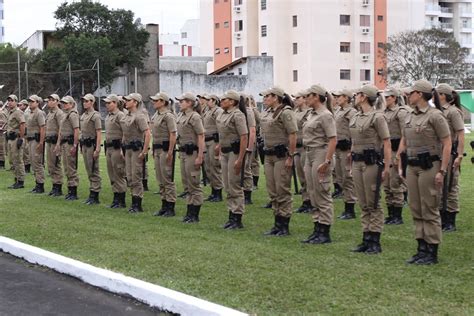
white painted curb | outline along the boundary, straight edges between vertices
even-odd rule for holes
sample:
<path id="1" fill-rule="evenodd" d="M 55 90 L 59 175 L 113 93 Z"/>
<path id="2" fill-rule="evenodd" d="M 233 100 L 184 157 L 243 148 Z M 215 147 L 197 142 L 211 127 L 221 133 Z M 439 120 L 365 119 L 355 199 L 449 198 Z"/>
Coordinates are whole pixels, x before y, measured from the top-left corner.
<path id="1" fill-rule="evenodd" d="M 0 250 L 16 257 L 22 258 L 30 263 L 42 265 L 61 273 L 75 277 L 86 283 L 117 294 L 128 295 L 139 301 L 160 309 L 183 315 L 223 315 L 230 316 L 234 315 L 238 316 L 247 314 L 219 305 L 169 289 L 107 270 L 95 267 L 91 265 L 69 258 L 32 246 L 16 241 L 12 239 L 0 236 Z"/>

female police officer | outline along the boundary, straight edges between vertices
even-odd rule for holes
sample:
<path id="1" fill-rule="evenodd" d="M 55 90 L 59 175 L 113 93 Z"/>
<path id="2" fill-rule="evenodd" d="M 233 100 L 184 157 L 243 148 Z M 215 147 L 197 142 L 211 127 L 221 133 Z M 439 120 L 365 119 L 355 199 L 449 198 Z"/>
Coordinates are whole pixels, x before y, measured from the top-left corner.
<path id="1" fill-rule="evenodd" d="M 355 99 L 356 106 L 360 107 L 361 111 L 354 116 L 350 123 L 350 130 L 352 141 L 352 172 L 357 196 L 361 209 L 361 219 L 363 231 L 363 242 L 352 251 L 357 252 L 364 252 L 368 254 L 377 254 L 381 252 L 380 237 L 383 226 L 383 211 L 380 205 L 380 186 L 385 176 L 389 171 L 391 156 L 390 136 L 387 124 L 382 113 L 374 108 L 379 94 L 377 88 L 371 85 L 364 85 L 357 93 Z"/>
<path id="2" fill-rule="evenodd" d="M 404 125 L 404 132 L 397 155 L 398 161 L 400 153 L 406 151 L 408 157 L 407 180 L 409 204 L 415 224 L 415 237 L 418 243 L 417 253 L 406 262 L 412 264 L 434 264 L 438 262 L 438 246 L 441 241 L 441 223 L 438 205 L 441 188 L 447 171 L 451 149 L 451 143 L 449 127 L 447 122 L 441 111 L 437 92 L 427 80 L 417 80 L 410 89 L 409 101 L 414 107 L 414 111 L 408 115 Z M 432 107 L 428 103 L 433 97 L 436 108 Z M 399 174 L 402 175 L 402 167 L 399 161 Z"/>
<path id="3" fill-rule="evenodd" d="M 248 138 L 248 130 L 245 115 L 243 111 L 246 111 L 244 103 L 237 91 L 229 90 L 221 98 L 221 106 L 224 111 L 217 117 L 217 125 L 220 142 L 218 147 L 222 153 L 221 162 L 223 172 L 224 186 L 227 193 L 227 205 L 229 213 L 229 217 L 228 222 L 224 225 L 224 229 L 238 229 L 243 228 L 242 221 L 245 206 L 243 188 L 241 185 L 243 181 L 243 175 L 245 164 L 244 158 L 246 153 Z M 219 156 L 219 151 L 216 149 L 215 155 Z"/>
<path id="4" fill-rule="evenodd" d="M 267 111 L 263 112 L 261 118 L 261 128 L 264 144 L 265 161 L 264 166 L 267 190 L 269 194 L 275 217 L 275 221 L 274 226 L 264 235 L 282 236 L 289 235 L 289 224 L 292 212 L 292 196 L 290 191 L 293 159 L 296 152 L 296 139 L 297 125 L 295 115 L 292 109 L 292 102 L 289 96 L 280 87 L 273 87 L 261 93 L 264 98 L 264 102 L 267 107 Z"/>
<path id="5" fill-rule="evenodd" d="M 205 144 L 204 135 L 204 129 L 202 119 L 198 112 L 198 105 L 196 102 L 196 97 L 191 93 L 185 93 L 181 96 L 176 98 L 180 103 L 180 111 L 177 121 L 178 134 L 179 136 L 178 140 L 183 178 L 185 181 L 184 186 L 188 188 L 188 193 L 186 197 L 187 207 L 187 211 L 186 215 L 183 219 L 183 223 L 194 223 L 199 222 L 199 215 L 203 199 L 203 192 L 200 186 L 200 170 L 203 160 Z"/>
<path id="6" fill-rule="evenodd" d="M 176 132 L 177 131 L 175 115 L 170 108 L 173 102 L 165 93 L 162 92 L 150 97 L 154 105 L 156 112 L 152 118 L 153 152 L 156 176 L 159 186 L 160 193 L 162 200 L 162 209 L 153 215 L 160 216 L 171 217 L 175 215 L 176 189 L 176 185 L 173 180 L 175 156 Z"/>
<path id="7" fill-rule="evenodd" d="M 305 172 L 312 204 L 314 207 L 313 215 L 314 229 L 313 233 L 303 242 L 314 244 L 323 244 L 331 242 L 330 233 L 330 227 L 333 221 L 333 203 L 330 190 L 332 170 L 332 161 L 336 146 L 336 126 L 333 114 L 331 112 L 331 96 L 326 89 L 318 85 L 314 85 L 305 92 L 306 98 L 306 103 L 313 109 L 310 116 L 303 126 L 303 143 L 306 153 Z"/>

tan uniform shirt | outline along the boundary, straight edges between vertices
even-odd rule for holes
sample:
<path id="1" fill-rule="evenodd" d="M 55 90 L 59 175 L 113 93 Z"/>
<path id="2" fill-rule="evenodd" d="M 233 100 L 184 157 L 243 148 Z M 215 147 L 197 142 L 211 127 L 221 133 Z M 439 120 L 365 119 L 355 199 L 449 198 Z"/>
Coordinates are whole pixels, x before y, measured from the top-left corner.
<path id="1" fill-rule="evenodd" d="M 232 143 L 236 141 L 240 141 L 240 137 L 249 133 L 245 116 L 240 110 L 234 107 L 233 109 L 223 111 L 217 118 L 217 126 L 219 134 L 220 142 L 221 147 L 229 147 Z"/>
<path id="2" fill-rule="evenodd" d="M 223 111 L 220 107 L 216 106 L 214 108 L 210 109 L 203 113 L 202 117 L 203 119 L 203 124 L 205 131 L 206 136 L 212 136 L 213 134 L 217 133 L 217 129 L 216 120 L 217 118 Z"/>
<path id="3" fill-rule="evenodd" d="M 58 136 L 59 131 L 61 123 L 64 118 L 65 114 L 64 113 L 61 109 L 57 108 L 50 110 L 49 111 L 46 117 L 46 137 L 51 136 Z"/>
<path id="4" fill-rule="evenodd" d="M 391 138 L 392 139 L 400 139 L 402 136 L 402 130 L 405 123 L 406 117 L 409 112 L 411 112 L 408 107 L 404 106 L 394 106 L 396 107 L 389 108 L 387 107 L 384 112 L 384 116 L 387 122 Z"/>
<path id="5" fill-rule="evenodd" d="M 386 120 L 381 112 L 373 109 L 367 113 L 359 112 L 354 116 L 350 122 L 350 131 L 353 147 L 353 153 L 362 154 L 365 149 L 374 149 L 380 153 L 383 140 L 391 137 L 390 135 Z"/>
<path id="6" fill-rule="evenodd" d="M 357 111 L 351 106 L 348 106 L 344 108 L 339 108 L 341 109 L 334 114 L 335 118 L 337 133 L 337 139 L 338 141 L 343 140 L 348 140 L 352 137 L 350 137 L 350 133 L 349 124 L 352 118 L 356 115 Z"/>
<path id="7" fill-rule="evenodd" d="M 256 119 L 254 113 L 254 112 L 247 108 L 246 114 L 247 113 L 246 119 L 247 119 L 248 128 L 256 127 Z"/>
<path id="8" fill-rule="evenodd" d="M 177 124 L 179 139 L 178 143 L 181 145 L 192 144 L 197 145 L 197 135 L 204 134 L 204 129 L 202 119 L 200 115 L 196 112 L 191 109 L 189 109 L 184 112 L 182 112 L 178 115 Z"/>
<path id="9" fill-rule="evenodd" d="M 308 119 L 312 110 L 310 109 L 298 109 L 295 111 L 295 115 L 297 123 L 298 130 L 297 135 L 297 142 L 302 144 L 303 140 L 303 127 L 305 123 Z"/>
<path id="10" fill-rule="evenodd" d="M 19 133 L 20 125 L 25 122 L 25 120 L 24 113 L 17 107 L 10 111 L 9 111 L 7 128 L 7 132 L 14 132 Z"/>
<path id="11" fill-rule="evenodd" d="M 8 119 L 8 111 L 4 108 L 2 109 L 0 109 L 0 132 L 6 131 L 7 127 Z"/>
<path id="12" fill-rule="evenodd" d="M 407 154 L 409 158 L 416 158 L 419 153 L 429 152 L 432 155 L 441 155 L 442 144 L 441 144 L 440 139 L 450 136 L 449 126 L 446 119 L 438 109 L 429 106 L 421 111 L 415 106 L 415 110 L 407 115 L 403 131 L 407 148 Z"/>
<path id="13" fill-rule="evenodd" d="M 62 122 L 61 120 L 60 129 L 61 137 L 63 138 L 74 135 L 74 129 L 79 128 L 80 124 L 79 120 L 79 116 L 76 109 L 74 107 L 73 109 L 66 111 L 64 111 L 65 117 L 64 115 Z"/>
<path id="14" fill-rule="evenodd" d="M 328 146 L 329 138 L 336 137 L 336 129 L 335 120 L 333 114 L 328 110 L 324 108 L 319 109 L 311 111 L 311 114 L 308 119 L 305 123 L 303 127 L 303 145 L 307 148 L 318 148 Z"/>
<path id="15" fill-rule="evenodd" d="M 282 144 L 288 146 L 289 141 L 288 136 L 289 134 L 296 133 L 298 129 L 294 111 L 289 106 L 285 106 L 283 110 L 277 110 L 270 108 L 261 114 L 261 132 L 264 140 L 264 144 L 266 148 L 270 148 Z"/>
<path id="16" fill-rule="evenodd" d="M 80 119 L 81 123 L 81 130 L 82 138 L 85 139 L 90 138 L 95 139 L 96 137 L 96 131 L 101 129 L 102 125 L 101 124 L 101 120 L 99 112 L 93 110 L 91 111 L 87 111 L 82 114 Z"/>
<path id="17" fill-rule="evenodd" d="M 453 142 L 458 140 L 457 139 L 457 132 L 465 130 L 464 129 L 464 124 L 463 115 L 462 111 L 455 106 L 451 105 L 447 102 L 446 104 L 442 106 L 443 111 L 442 112 L 446 119 L 450 128 L 450 134 Z"/>
<path id="18" fill-rule="evenodd" d="M 122 140 L 123 135 L 123 131 L 122 128 L 124 123 L 123 122 L 125 115 L 124 113 L 117 109 L 113 112 L 109 112 L 106 118 L 105 123 L 105 136 L 107 141 L 110 142 L 113 140 Z"/>
<path id="19" fill-rule="evenodd" d="M 123 121 L 123 133 L 124 143 L 128 143 L 132 141 L 143 141 L 143 133 L 149 128 L 146 116 L 140 111 L 138 110 L 132 113 L 130 112 L 124 117 Z"/>
<path id="20" fill-rule="evenodd" d="M 169 141 L 169 134 L 177 131 L 176 117 L 172 111 L 168 109 L 165 109 L 161 111 L 156 111 L 151 120 L 153 140 L 154 144 L 160 144 L 164 141 Z"/>
<path id="21" fill-rule="evenodd" d="M 44 126 L 45 126 L 45 114 L 42 110 L 38 109 L 37 109 L 33 111 L 32 110 L 28 118 L 27 123 L 27 137 L 32 137 L 40 133 L 40 128 Z"/>
<path id="22" fill-rule="evenodd" d="M 251 108 L 255 118 L 256 124 L 257 129 L 260 125 L 260 113 L 256 107 L 253 107 Z"/>

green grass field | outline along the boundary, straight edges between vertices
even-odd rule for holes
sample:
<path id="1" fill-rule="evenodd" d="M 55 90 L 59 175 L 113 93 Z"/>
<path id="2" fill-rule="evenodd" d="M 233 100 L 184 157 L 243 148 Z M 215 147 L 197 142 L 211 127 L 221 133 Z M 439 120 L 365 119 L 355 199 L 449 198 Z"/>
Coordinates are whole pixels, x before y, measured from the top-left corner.
<path id="1" fill-rule="evenodd" d="M 67 202 L 62 198 L 52 198 L 26 193 L 35 185 L 32 176 L 28 175 L 25 190 L 7 190 L 14 177 L 7 171 L 0 171 L 0 234 L 36 246 L 97 266 L 115 271 L 253 314 L 264 315 L 355 314 L 428 314 L 474 315 L 474 212 L 473 186 L 474 168 L 470 161 L 471 149 L 466 146 L 468 157 L 463 161 L 462 178 L 461 213 L 458 217 L 458 231 L 444 236 L 439 255 L 440 263 L 435 266 L 420 266 L 406 265 L 404 261 L 414 253 L 416 246 L 413 237 L 413 227 L 408 208 L 404 209 L 405 224 L 397 227 L 386 226 L 382 238 L 383 254 L 376 256 L 351 253 L 350 249 L 361 241 L 361 229 L 359 219 L 351 221 L 336 221 L 332 228 L 333 243 L 328 245 L 304 245 L 299 242 L 314 229 L 308 214 L 294 214 L 290 226 L 291 236 L 282 238 L 261 236 L 263 232 L 273 225 L 272 211 L 261 208 L 267 201 L 263 178 L 254 196 L 254 204 L 248 208 L 244 221 L 245 229 L 238 231 L 225 231 L 220 227 L 227 219 L 226 203 L 204 203 L 200 224 L 190 225 L 180 223 L 185 208 L 184 200 L 179 199 L 175 218 L 156 218 L 151 215 L 161 204 L 159 195 L 152 194 L 157 188 L 154 176 L 150 177 L 150 192 L 146 193 L 144 200 L 145 214 L 131 215 L 125 210 L 114 210 L 106 208 L 112 199 L 103 156 L 101 162 L 103 185 L 100 206 L 89 207 L 80 203 L 88 196 L 88 185 L 83 166 L 80 166 L 80 201 Z M 335 215 L 342 213 L 342 200 L 335 200 Z M 295 208 L 301 204 L 301 196 L 296 196 L 294 203 Z M 150 175 L 155 174 L 149 161 Z M 205 196 L 211 190 L 207 186 Z"/>

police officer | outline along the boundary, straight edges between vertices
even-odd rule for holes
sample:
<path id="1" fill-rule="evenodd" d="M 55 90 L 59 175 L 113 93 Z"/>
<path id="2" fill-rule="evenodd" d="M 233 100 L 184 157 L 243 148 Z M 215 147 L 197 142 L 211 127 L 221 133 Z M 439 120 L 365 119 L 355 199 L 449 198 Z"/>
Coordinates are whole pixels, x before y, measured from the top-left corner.
<path id="1" fill-rule="evenodd" d="M 304 169 L 306 158 L 306 152 L 303 146 L 303 125 L 308 119 L 312 111 L 306 104 L 305 95 L 305 91 L 296 93 L 294 96 L 295 108 L 295 114 L 298 126 L 297 139 L 296 149 L 298 153 L 294 158 L 294 160 L 297 176 L 299 180 L 301 187 L 301 191 L 303 203 L 296 211 L 298 213 L 305 213 L 309 212 L 313 209 L 311 202 L 310 195 L 307 188 L 307 183 L 305 175 Z"/>
<path id="2" fill-rule="evenodd" d="M 33 95 L 28 99 L 29 103 L 29 107 L 31 112 L 26 123 L 27 137 L 26 135 L 27 147 L 29 147 L 30 159 L 33 172 L 35 177 L 36 185 L 30 192 L 39 194 L 44 193 L 44 183 L 45 179 L 44 174 L 44 151 L 45 129 L 45 113 L 39 108 L 44 99 L 36 95 Z"/>
<path id="3" fill-rule="evenodd" d="M 248 130 L 245 115 L 242 111 L 247 111 L 243 99 L 235 90 L 228 90 L 221 98 L 221 106 L 224 111 L 217 117 L 217 125 L 220 142 L 217 150 L 213 154 L 219 157 L 219 148 L 222 155 L 221 159 L 225 189 L 227 193 L 227 206 L 229 214 L 228 220 L 223 227 L 225 229 L 238 229 L 243 228 L 242 219 L 245 207 L 243 189 L 242 185 L 243 179 L 242 168 L 245 168 L 244 159 L 247 150 L 248 134 Z"/>
<path id="4" fill-rule="evenodd" d="M 380 239 L 384 220 L 383 211 L 380 204 L 380 187 L 383 180 L 389 171 L 391 159 L 391 153 L 390 136 L 387 124 L 384 118 L 383 113 L 375 109 L 376 104 L 379 94 L 377 87 L 370 85 L 364 85 L 357 93 L 355 97 L 355 104 L 360 108 L 360 112 L 355 115 L 350 122 L 350 131 L 352 142 L 352 171 L 356 193 L 361 209 L 361 219 L 363 231 L 363 242 L 352 251 L 357 252 L 364 252 L 368 254 L 379 254 L 382 250 Z"/>
<path id="5" fill-rule="evenodd" d="M 25 172 L 30 174 L 31 170 L 31 163 L 30 158 L 29 147 L 25 145 L 23 152 L 23 160 L 25 167 Z M 24 99 L 18 103 L 18 105 L 19 109 L 24 113 L 25 121 L 26 122 L 27 122 L 31 111 L 28 106 L 29 105 L 28 100 Z M 25 135 L 27 134 L 26 125 L 25 127 Z"/>
<path id="6" fill-rule="evenodd" d="M 55 150 L 58 139 L 61 123 L 64 118 L 65 114 L 59 107 L 60 98 L 57 94 L 48 95 L 47 107 L 48 105 L 48 113 L 46 117 L 46 130 L 45 137 L 47 161 L 48 172 L 51 178 L 52 184 L 52 190 L 49 192 L 48 196 L 61 196 L 62 194 L 63 173 L 61 168 L 60 153 L 56 153 Z"/>
<path id="7" fill-rule="evenodd" d="M 65 197 L 65 199 L 70 201 L 78 199 L 77 193 L 77 189 L 79 182 L 77 167 L 78 159 L 78 150 L 80 129 L 79 131 L 80 121 L 75 100 L 70 96 L 66 96 L 61 99 L 62 106 L 65 115 L 60 125 L 60 130 L 56 147 L 56 154 L 61 154 L 64 171 L 67 177 L 68 193 Z"/>
<path id="8" fill-rule="evenodd" d="M 143 166 L 143 176 L 142 180 L 143 188 L 144 191 L 149 191 L 148 184 L 148 163 L 147 165 L 148 159 L 148 152 L 145 156 L 145 162 Z M 148 125 L 150 130 L 151 131 L 151 126 L 150 128 L 151 123 L 151 119 L 148 111 L 147 108 L 143 102 L 139 108 L 139 109 L 146 119 Z M 151 132 L 150 133 L 151 136 Z"/>
<path id="9" fill-rule="evenodd" d="M 452 142 L 452 146 L 450 162 L 448 166 L 446 179 L 447 191 L 446 211 L 440 206 L 441 213 L 442 227 L 443 232 L 451 232 L 456 230 L 456 226 L 455 222 L 456 216 L 460 209 L 459 204 L 459 180 L 460 166 L 463 158 L 465 137 L 464 132 L 464 125 L 463 114 L 460 102 L 460 98 L 456 91 L 449 85 L 442 83 L 435 88 L 438 93 L 441 105 L 441 109 L 448 122 Z"/>
<path id="10" fill-rule="evenodd" d="M 344 89 L 333 94 L 339 109 L 335 115 L 337 135 L 337 141 L 335 158 L 335 169 L 337 177 L 341 179 L 340 181 L 344 204 L 344 211 L 338 218 L 343 220 L 354 219 L 355 217 L 355 209 L 356 197 L 354 191 L 354 184 L 347 157 L 350 153 L 351 147 L 351 142 L 349 126 L 349 122 L 353 118 L 357 111 L 351 106 L 352 93 L 350 90 Z"/>
<path id="11" fill-rule="evenodd" d="M 222 172 L 219 157 L 214 155 L 216 145 L 219 145 L 219 135 L 217 131 L 216 119 L 223 110 L 218 105 L 219 99 L 216 97 L 212 98 L 206 94 L 198 97 L 201 106 L 206 105 L 206 110 L 202 115 L 205 134 L 205 145 L 206 147 L 205 152 L 204 165 L 209 182 L 211 187 L 212 193 L 205 201 L 218 202 L 222 201 L 222 190 L 223 186 L 222 177 Z"/>
<path id="12" fill-rule="evenodd" d="M 249 99 L 247 95 L 241 93 L 243 106 L 245 106 L 246 120 L 249 134 L 248 135 L 248 139 L 246 153 L 244 171 L 244 200 L 246 205 L 253 204 L 251 196 L 254 185 L 252 170 L 252 164 L 251 157 L 255 147 L 256 135 L 256 120 L 253 111 L 248 107 Z"/>
<path id="13" fill-rule="evenodd" d="M 157 181 L 159 184 L 159 190 L 162 200 L 162 206 L 160 211 L 154 213 L 155 216 L 171 217 L 175 215 L 176 191 L 176 185 L 174 182 L 175 147 L 177 135 L 176 117 L 172 109 L 173 102 L 166 93 L 160 92 L 155 95 L 150 97 L 154 105 L 156 111 L 152 118 L 153 154 L 155 165 L 155 170 Z"/>
<path id="14" fill-rule="evenodd" d="M 113 201 L 109 208 L 126 208 L 126 194 L 127 188 L 125 162 L 125 157 L 122 150 L 122 145 L 124 121 L 125 114 L 119 108 L 120 100 L 116 94 L 109 94 L 104 100 L 108 113 L 105 122 L 105 142 L 104 147 L 106 154 L 107 171 L 111 183 L 113 195 Z"/>
<path id="15" fill-rule="evenodd" d="M 3 102 L 1 100 L 0 102 L 0 169 L 5 169 L 6 146 L 6 139 L 5 134 L 6 130 L 6 126 L 8 122 L 8 113 L 7 106 L 4 106 Z"/>
<path id="16" fill-rule="evenodd" d="M 7 99 L 9 111 L 7 129 L 8 152 L 10 157 L 9 158 L 12 163 L 13 171 L 15 178 L 15 183 L 10 186 L 11 189 L 17 189 L 24 188 L 25 168 L 23 160 L 23 151 L 25 146 L 24 142 L 25 130 L 25 120 L 24 113 L 18 108 L 17 103 L 18 99 L 16 95 L 10 95 Z"/>
<path id="17" fill-rule="evenodd" d="M 123 121 L 123 142 L 125 150 L 125 154 L 126 174 L 132 197 L 132 204 L 128 212 L 132 213 L 143 212 L 142 206 L 142 202 L 144 190 L 143 183 L 143 179 L 145 159 L 148 152 L 150 140 L 150 131 L 147 118 L 139 107 L 142 102 L 142 96 L 137 93 L 132 93 L 124 98 L 126 107 L 128 112 Z"/>
<path id="18" fill-rule="evenodd" d="M 81 98 L 83 103 L 84 112 L 81 116 L 80 120 L 81 130 L 81 137 L 80 141 L 83 158 L 90 185 L 90 193 L 88 199 L 84 201 L 84 204 L 91 205 L 100 203 L 99 198 L 99 193 L 101 189 L 101 178 L 100 174 L 99 161 L 101 145 L 102 130 L 101 129 L 101 118 L 99 112 L 94 109 L 95 97 L 91 94 L 87 94 Z"/>
<path id="19" fill-rule="evenodd" d="M 257 107 L 254 97 L 250 94 L 248 97 L 249 100 L 248 105 L 248 110 L 252 111 L 254 115 L 256 123 L 256 131 L 255 144 L 251 156 L 251 165 L 253 181 L 253 189 L 256 190 L 258 186 L 260 171 L 260 166 L 258 148 L 258 140 L 261 139 L 260 132 L 260 113 Z"/>
<path id="20" fill-rule="evenodd" d="M 188 92 L 176 98 L 180 103 L 180 112 L 177 121 L 178 134 L 179 136 L 178 140 L 183 178 L 185 181 L 183 185 L 188 188 L 188 195 L 186 196 L 187 212 L 183 220 L 184 223 L 192 223 L 199 222 L 199 215 L 203 199 L 203 192 L 200 186 L 200 170 L 204 157 L 204 150 L 205 146 L 204 133 L 205 132 L 201 116 L 197 111 L 199 111 L 199 104 L 196 103 L 196 98 L 193 94 Z"/>
<path id="21" fill-rule="evenodd" d="M 417 253 L 407 261 L 407 263 L 424 265 L 438 263 L 438 247 L 441 242 L 442 235 L 440 213 L 438 207 L 441 190 L 447 171 L 451 149 L 451 142 L 449 126 L 441 111 L 438 95 L 431 84 L 425 80 L 417 80 L 411 88 L 409 95 L 409 103 L 414 106 L 413 112 L 408 114 L 404 126 L 404 132 L 397 155 L 399 163 L 399 174 L 403 174 L 400 158 L 400 154 L 406 150 L 408 161 L 408 165 L 406 174 L 409 204 L 415 225 L 415 237 L 418 243 Z M 429 101 L 434 97 L 435 108 L 430 106 Z"/>
<path id="22" fill-rule="evenodd" d="M 402 104 L 400 93 L 398 89 L 393 87 L 390 87 L 384 91 L 386 107 L 384 111 L 384 116 L 387 122 L 391 139 L 392 159 L 390 171 L 386 176 L 384 180 L 384 187 L 385 195 L 388 211 L 388 217 L 386 217 L 384 223 L 388 225 L 398 225 L 403 224 L 402 211 L 404 203 L 404 193 L 406 190 L 406 181 L 398 175 L 398 164 L 396 161 L 396 154 L 398 150 L 402 134 L 403 127 L 407 115 L 412 109 Z"/>
<path id="23" fill-rule="evenodd" d="M 303 240 L 304 243 L 317 244 L 331 243 L 330 230 L 333 220 L 333 203 L 330 190 L 333 165 L 333 158 L 336 146 L 336 125 L 332 111 L 332 101 L 331 94 L 323 87 L 319 85 L 313 85 L 305 92 L 306 104 L 312 108 L 311 114 L 303 126 L 303 144 L 306 152 L 305 171 L 308 188 L 314 208 L 313 215 L 314 231 L 307 239 Z"/>
<path id="24" fill-rule="evenodd" d="M 274 226 L 264 235 L 282 236 L 289 235 L 289 224 L 292 212 L 292 196 L 290 191 L 292 171 L 293 158 L 296 153 L 296 139 L 297 125 L 295 115 L 292 109 L 292 102 L 290 97 L 279 87 L 273 87 L 261 93 L 263 95 L 265 104 L 268 108 L 266 112 L 262 113 L 261 120 L 261 126 L 264 143 L 265 161 L 264 165 L 267 190 L 269 194 L 275 217 L 275 221 Z"/>

